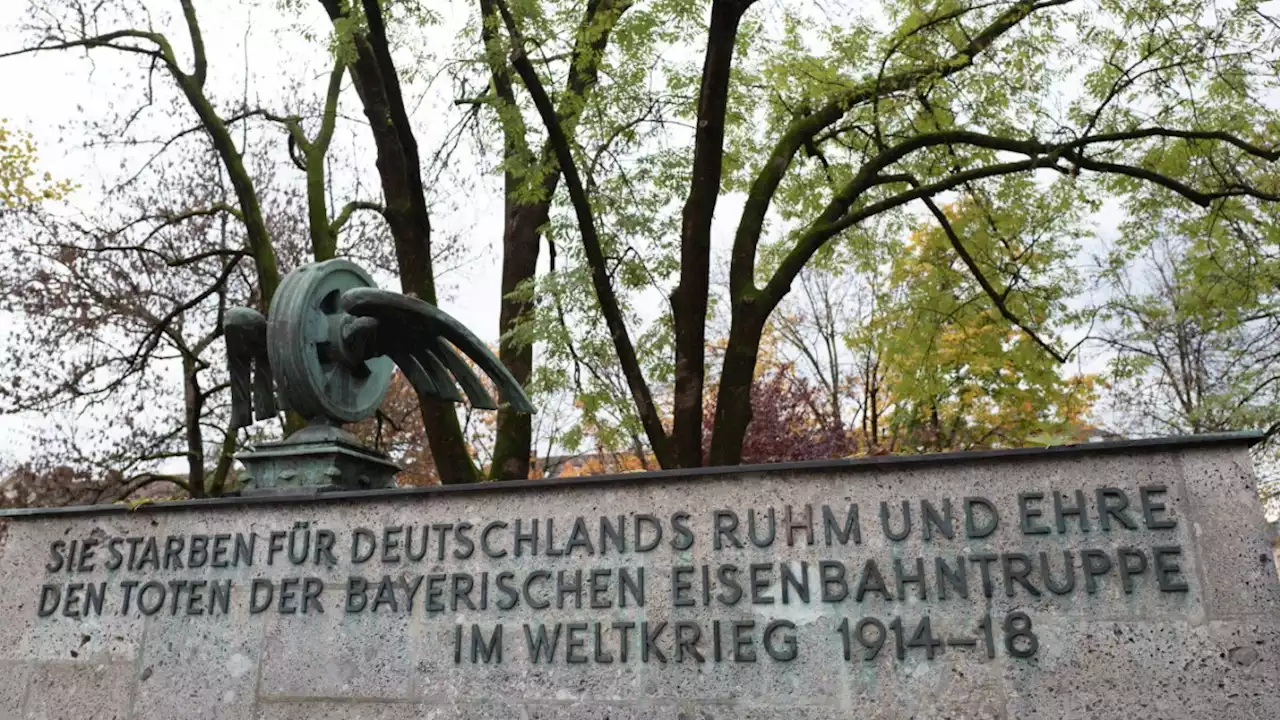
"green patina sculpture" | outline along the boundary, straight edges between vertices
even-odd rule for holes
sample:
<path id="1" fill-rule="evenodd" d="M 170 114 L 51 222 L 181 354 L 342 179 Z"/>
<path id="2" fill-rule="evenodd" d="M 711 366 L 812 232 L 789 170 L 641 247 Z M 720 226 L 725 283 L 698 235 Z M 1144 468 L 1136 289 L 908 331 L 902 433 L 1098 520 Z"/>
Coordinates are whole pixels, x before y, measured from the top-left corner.
<path id="1" fill-rule="evenodd" d="M 290 409 L 305 418 L 309 425 L 280 442 L 266 443 L 237 457 L 245 464 L 244 492 L 290 492 L 389 487 L 399 469 L 383 452 L 367 447 L 341 426 L 373 416 L 389 388 L 394 366 L 399 366 L 418 395 L 458 402 L 465 396 L 475 408 L 497 409 L 498 405 L 459 352 L 467 356 L 496 386 L 502 399 L 516 412 L 531 413 L 535 410 L 517 381 L 479 339 L 451 316 L 423 300 L 376 288 L 370 275 L 349 260 L 337 259 L 301 266 L 283 278 L 266 317 L 249 307 L 228 310 L 224 322 L 232 400 L 232 427 L 240 428 Z"/>

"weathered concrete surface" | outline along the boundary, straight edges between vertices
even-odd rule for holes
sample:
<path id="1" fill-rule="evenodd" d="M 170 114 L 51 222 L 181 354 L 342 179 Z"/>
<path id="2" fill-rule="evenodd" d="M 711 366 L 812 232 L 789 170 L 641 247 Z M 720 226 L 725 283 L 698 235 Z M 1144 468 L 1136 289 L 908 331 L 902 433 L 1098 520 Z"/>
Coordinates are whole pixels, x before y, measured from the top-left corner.
<path id="1" fill-rule="evenodd" d="M 683 475 L 628 476 L 614 480 L 310 500 L 215 502 L 10 517 L 0 550 L 0 718 L 240 719 L 365 718 L 687 719 L 804 720 L 823 718 L 1260 718 L 1280 714 L 1280 597 L 1269 530 L 1255 496 L 1245 437 L 1119 447 L 1100 445 L 1064 452 L 952 457 L 930 463 L 894 460 Z M 124 583 L 231 581 L 226 613 L 206 595 L 192 602 L 189 584 L 152 614 L 140 612 L 136 588 L 124 612 Z M 352 564 L 352 530 L 367 528 L 382 542 L 386 528 L 433 526 L 423 558 L 411 562 L 422 543 Z M 664 528 L 661 545 L 641 553 L 629 531 L 625 553 L 599 542 L 599 517 L 623 518 L 629 528 L 646 513 Z M 884 644 L 870 661 L 855 637 L 845 660 L 840 623 L 851 631 L 866 617 L 886 625 Z M 964 498 L 986 497 L 1001 515 L 994 533 L 965 532 Z M 224 567 L 192 562 L 192 536 L 228 534 Z M 552 661 L 532 659 L 524 625 L 564 632 Z M 75 583 L 106 584 L 101 613 L 85 610 L 84 590 L 71 589 L 77 603 L 49 607 Z M 580 541 L 569 554 L 547 555 L 545 520 L 554 521 L 553 547 L 565 551 L 577 516 L 590 528 L 590 554 Z M 1074 505 L 1077 489 L 1086 497 L 1088 532 L 1069 514 L 1058 533 L 1052 493 Z M 935 522 L 925 537 L 921 500 L 941 513 L 949 498 L 956 522 L 950 539 Z M 967 599 L 936 576 L 936 559 L 966 569 Z M 840 531 L 851 503 L 858 507 L 858 536 L 843 544 L 824 519 L 826 505 Z M 348 581 L 353 574 L 372 582 L 363 611 L 346 611 Z M 885 502 L 892 532 L 902 527 L 901 502 L 910 503 L 913 529 L 902 541 L 887 538 L 879 514 Z M 516 558 L 512 525 L 539 522 L 538 554 L 525 542 Z M 148 537 L 158 538 L 157 567 L 129 567 L 130 537 L 140 560 Z M 254 578 L 275 580 L 272 607 L 253 613 Z M 618 588 L 617 568 L 644 575 L 644 601 Z M 1004 623 L 1024 612 L 1036 639 L 1014 638 L 1011 653 Z M 584 571 L 583 591 L 555 595 L 558 572 Z M 305 561 L 290 562 L 285 531 L 312 538 Z M 253 563 L 233 566 L 235 534 L 254 539 Z M 496 577 L 505 571 L 520 604 L 502 610 Z M 744 597 L 731 604 L 719 599 L 733 590 L 718 575 L 732 564 Z M 734 660 L 733 622 L 752 623 L 741 661 Z M 163 566 L 167 537 L 182 537 L 181 568 Z M 736 533 L 716 535 L 717 511 L 733 511 L 741 523 Z M 918 557 L 925 570 L 923 599 L 917 582 L 898 584 L 895 567 L 910 575 Z M 280 580 L 298 577 L 297 597 L 280 609 Z M 382 576 L 391 576 L 393 599 L 372 610 Z M 323 530 L 333 531 L 333 564 L 315 548 Z M 453 576 L 468 573 L 474 590 L 454 598 Z M 502 625 L 501 662 L 482 647 Z M 1129 506 L 1101 518 L 1097 490 L 1111 490 L 1103 502 Z M 1075 587 L 1064 589 L 1063 551 L 1071 552 Z M 647 657 L 640 632 L 665 623 Z M 427 587 L 438 581 L 443 612 L 429 609 Z M 504 557 L 486 557 L 480 535 L 493 522 L 490 549 Z M 870 559 L 885 578 L 883 593 L 865 570 Z M 1042 551 L 1058 586 L 1051 590 L 1040 569 Z M 631 623 L 624 662 L 617 623 Z M 320 605 L 301 606 L 307 577 Z M 848 583 L 823 584 L 837 562 Z M 83 565 L 70 544 L 96 545 Z M 772 542 L 764 543 L 770 507 L 778 524 Z M 1082 551 L 1093 551 L 1094 577 L 1084 574 Z M 604 623 L 605 646 L 597 652 L 593 623 Z M 592 594 L 592 569 L 612 571 Z M 902 659 L 890 623 L 902 619 Z M 990 617 L 991 658 L 980 627 Z M 746 533 L 751 509 L 760 546 Z M 1019 493 L 1031 513 L 1020 528 Z M 424 575 L 407 610 L 408 588 Z M 714 587 L 702 591 L 704 564 Z M 805 527 L 812 506 L 813 545 Z M 283 549 L 271 554 L 273 532 Z"/>

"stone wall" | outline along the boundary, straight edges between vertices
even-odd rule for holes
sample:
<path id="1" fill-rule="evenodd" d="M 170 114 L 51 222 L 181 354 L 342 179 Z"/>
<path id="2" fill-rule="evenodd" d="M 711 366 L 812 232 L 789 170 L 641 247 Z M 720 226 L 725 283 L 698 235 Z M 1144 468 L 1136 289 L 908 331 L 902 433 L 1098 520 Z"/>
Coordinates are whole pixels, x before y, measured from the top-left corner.
<path id="1" fill-rule="evenodd" d="M 1280 597 L 1269 530 L 1258 505 L 1244 435 L 1147 443 L 1114 443 L 1053 450 L 873 460 L 325 497 L 236 499 L 20 514 L 9 518 L 0 549 L 0 718 L 263 719 L 551 718 L 816 720 L 820 718 L 1261 718 L 1280 714 Z M 542 631 L 557 644 L 550 657 L 530 647 Z M 904 534 L 904 500 L 913 524 Z"/>
<path id="2" fill-rule="evenodd" d="M 1278 574 L 1280 574 L 1280 521 L 1270 521 L 1271 538 L 1273 549 L 1273 556 L 1275 561 Z"/>

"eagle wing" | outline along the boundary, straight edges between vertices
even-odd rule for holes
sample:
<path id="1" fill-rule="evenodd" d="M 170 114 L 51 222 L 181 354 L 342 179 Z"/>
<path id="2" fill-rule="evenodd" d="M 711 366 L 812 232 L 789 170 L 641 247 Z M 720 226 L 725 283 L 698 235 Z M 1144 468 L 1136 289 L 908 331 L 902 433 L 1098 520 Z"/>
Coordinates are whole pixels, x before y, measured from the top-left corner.
<path id="1" fill-rule="evenodd" d="M 533 414 L 535 410 L 519 383 L 485 345 L 462 324 L 435 306 L 416 298 L 375 288 L 355 288 L 342 293 L 339 304 L 340 309 L 355 316 L 377 319 L 377 329 L 370 348 L 371 356 L 386 355 L 396 363 L 419 395 L 460 402 L 459 386 L 474 407 L 497 410 L 497 405 L 477 376 L 455 350 L 465 354 L 488 376 L 498 389 L 501 397 L 516 412 Z"/>
<path id="2" fill-rule="evenodd" d="M 276 416 L 278 411 L 267 350 L 267 319 L 256 310 L 244 306 L 227 309 L 223 323 L 231 391 L 231 425 L 234 430 L 251 425 L 255 419 L 261 420 Z"/>

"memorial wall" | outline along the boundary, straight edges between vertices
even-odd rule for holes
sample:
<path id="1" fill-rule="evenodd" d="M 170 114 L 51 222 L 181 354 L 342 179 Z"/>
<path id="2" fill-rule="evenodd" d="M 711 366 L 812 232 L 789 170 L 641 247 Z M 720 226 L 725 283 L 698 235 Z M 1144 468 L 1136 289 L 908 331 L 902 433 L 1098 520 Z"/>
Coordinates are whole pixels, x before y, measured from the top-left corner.
<path id="1" fill-rule="evenodd" d="M 0 543 L 0 718 L 379 718 L 709 718 L 1261 718 L 1280 714 L 1280 587 L 1247 453 L 1251 434 L 1015 451 L 841 461 L 445 488 L 244 498 L 10 513 Z"/>

